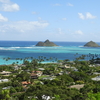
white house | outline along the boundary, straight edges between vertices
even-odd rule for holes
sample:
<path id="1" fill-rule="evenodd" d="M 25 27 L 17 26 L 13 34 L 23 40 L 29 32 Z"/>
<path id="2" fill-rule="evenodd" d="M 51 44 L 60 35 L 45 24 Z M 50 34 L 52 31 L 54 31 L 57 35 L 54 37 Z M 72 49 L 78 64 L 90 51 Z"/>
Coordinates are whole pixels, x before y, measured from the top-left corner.
<path id="1" fill-rule="evenodd" d="M 6 79 L 0 79 L 0 83 L 3 82 L 8 82 L 10 80 Z"/>

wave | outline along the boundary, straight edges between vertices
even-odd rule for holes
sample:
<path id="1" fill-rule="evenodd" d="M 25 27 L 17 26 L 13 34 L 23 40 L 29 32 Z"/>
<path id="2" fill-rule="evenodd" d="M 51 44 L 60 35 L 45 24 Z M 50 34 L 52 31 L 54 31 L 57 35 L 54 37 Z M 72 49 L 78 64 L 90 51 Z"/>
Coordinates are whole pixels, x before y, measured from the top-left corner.
<path id="1" fill-rule="evenodd" d="M 34 48 L 32 47 L 21 47 L 24 48 Z"/>
<path id="2" fill-rule="evenodd" d="M 0 47 L 0 50 L 15 50 L 17 49 L 5 48 Z"/>
<path id="3" fill-rule="evenodd" d="M 10 47 L 13 48 L 22 48 L 20 47 Z"/>
<path id="4" fill-rule="evenodd" d="M 4 47 L 0 47 L 0 50 L 11 50 L 24 49 L 28 49 L 35 48 L 37 47 L 30 46 L 28 47 L 7 47 L 9 48 Z"/>
<path id="5" fill-rule="evenodd" d="M 50 48 L 48 49 L 56 48 L 60 48 L 64 46 L 51 47 L 41 46 L 30 45 L 32 46 L 25 46 L 27 47 L 22 46 L 18 46 L 8 47 L 9 48 L 14 49 L 27 48 L 34 48 L 32 49 L 37 48 L 37 49 L 40 48 L 47 48 L 45 49 Z M 5 46 L 4 48 L 6 48 Z"/>
<path id="6" fill-rule="evenodd" d="M 18 49 L 23 48 L 33 48 L 31 47 L 9 47 L 12 48 Z"/>
<path id="7" fill-rule="evenodd" d="M 21 51 L 25 50 L 25 51 L 29 49 L 32 50 L 54 50 L 58 49 L 59 50 L 63 50 L 67 48 L 65 47 L 60 46 L 58 47 L 49 47 L 37 46 L 33 45 L 35 46 L 32 45 L 31 46 L 23 47 L 18 46 L 14 47 L 0 47 L 0 50 L 23 50 Z"/>
<path id="8" fill-rule="evenodd" d="M 80 47 L 85 47 L 83 46 L 77 46 Z"/>

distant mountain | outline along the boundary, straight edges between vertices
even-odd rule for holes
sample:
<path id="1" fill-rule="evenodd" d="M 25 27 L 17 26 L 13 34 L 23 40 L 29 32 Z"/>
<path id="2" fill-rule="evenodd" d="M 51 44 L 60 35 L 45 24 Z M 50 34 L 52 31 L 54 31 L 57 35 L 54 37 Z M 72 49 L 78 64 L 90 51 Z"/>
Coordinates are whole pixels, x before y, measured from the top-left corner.
<path id="1" fill-rule="evenodd" d="M 57 46 L 55 43 L 51 42 L 48 40 L 44 41 L 46 42 L 39 42 L 35 45 L 38 46 Z"/>
<path id="2" fill-rule="evenodd" d="M 99 45 L 92 41 L 91 41 L 87 43 L 83 46 L 88 47 L 100 47 Z"/>

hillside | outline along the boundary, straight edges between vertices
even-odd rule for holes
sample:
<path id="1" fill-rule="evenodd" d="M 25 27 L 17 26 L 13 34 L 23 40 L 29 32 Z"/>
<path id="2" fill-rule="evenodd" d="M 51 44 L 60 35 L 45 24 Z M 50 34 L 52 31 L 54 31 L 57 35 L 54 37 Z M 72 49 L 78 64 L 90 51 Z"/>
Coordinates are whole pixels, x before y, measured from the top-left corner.
<path id="1" fill-rule="evenodd" d="M 57 46 L 55 43 L 51 42 L 48 40 L 44 41 L 46 42 L 39 42 L 35 45 L 38 46 Z"/>
<path id="2" fill-rule="evenodd" d="M 100 47 L 99 45 L 92 41 L 91 41 L 87 43 L 83 46 L 88 47 Z"/>

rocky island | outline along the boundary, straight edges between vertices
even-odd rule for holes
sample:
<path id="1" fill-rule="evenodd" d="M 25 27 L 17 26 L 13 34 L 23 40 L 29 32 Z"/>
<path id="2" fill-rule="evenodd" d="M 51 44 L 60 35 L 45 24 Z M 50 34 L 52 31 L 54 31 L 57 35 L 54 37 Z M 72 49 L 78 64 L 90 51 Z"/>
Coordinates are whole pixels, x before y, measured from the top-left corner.
<path id="1" fill-rule="evenodd" d="M 83 46 L 86 47 L 100 47 L 98 44 L 92 41 L 91 41 L 87 43 Z"/>
<path id="2" fill-rule="evenodd" d="M 38 46 L 59 46 L 55 44 L 56 43 L 50 42 L 48 39 L 44 42 L 39 42 L 35 45 Z"/>

